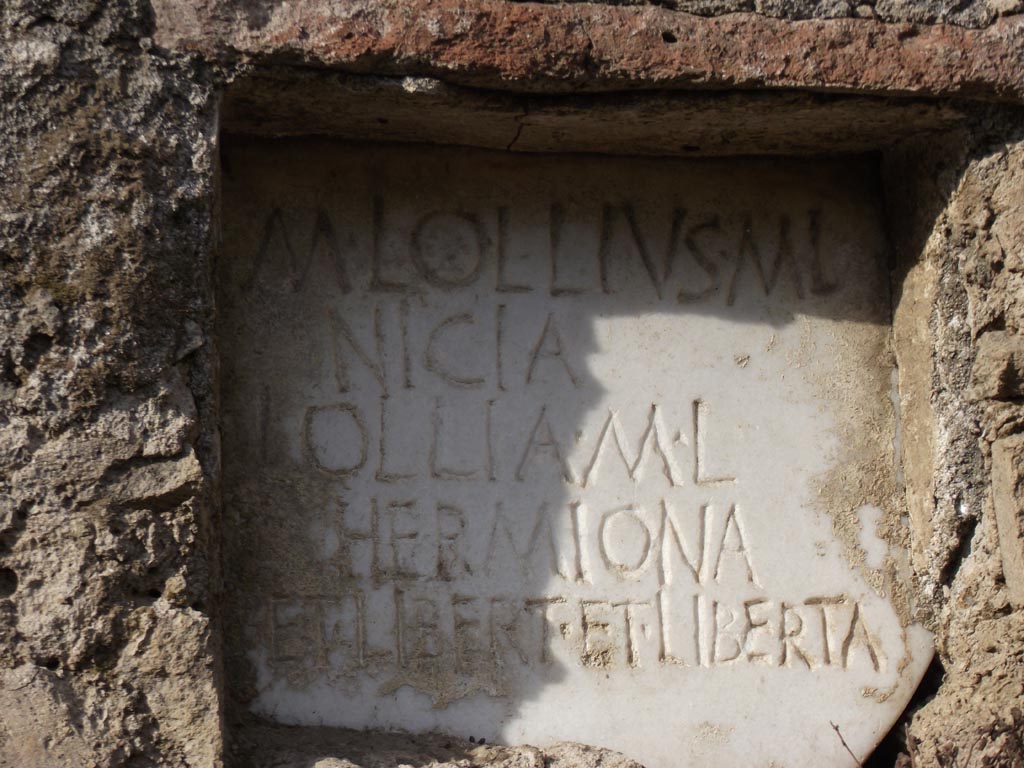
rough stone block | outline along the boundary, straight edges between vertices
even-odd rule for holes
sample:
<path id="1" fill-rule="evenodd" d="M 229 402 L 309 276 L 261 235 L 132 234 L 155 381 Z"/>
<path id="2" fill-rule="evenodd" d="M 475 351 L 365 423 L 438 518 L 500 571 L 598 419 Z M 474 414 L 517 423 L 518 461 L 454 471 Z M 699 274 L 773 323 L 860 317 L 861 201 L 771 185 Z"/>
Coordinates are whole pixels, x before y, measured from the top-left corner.
<path id="1" fill-rule="evenodd" d="M 1024 336 L 1003 331 L 984 333 L 978 340 L 977 353 L 971 375 L 971 394 L 974 399 L 1009 399 L 1024 396 Z"/>
<path id="2" fill-rule="evenodd" d="M 1004 577 L 1011 601 L 1018 606 L 1024 606 L 1024 434 L 994 441 L 992 452 L 992 491 Z"/>

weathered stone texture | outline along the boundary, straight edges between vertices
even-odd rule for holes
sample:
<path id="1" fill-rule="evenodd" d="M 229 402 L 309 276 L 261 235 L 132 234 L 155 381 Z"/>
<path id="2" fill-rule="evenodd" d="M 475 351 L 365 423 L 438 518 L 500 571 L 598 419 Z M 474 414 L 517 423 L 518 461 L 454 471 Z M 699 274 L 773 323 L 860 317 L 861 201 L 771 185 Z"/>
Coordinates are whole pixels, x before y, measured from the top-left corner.
<path id="1" fill-rule="evenodd" d="M 1024 416 L 1013 375 L 1024 293 L 1020 290 L 1023 211 L 1019 196 L 1024 149 L 1014 115 L 1004 123 L 980 121 L 971 140 L 959 142 L 962 159 L 955 160 L 957 143 L 930 147 L 915 156 L 919 178 L 932 189 L 916 189 L 917 212 L 905 212 L 907 240 L 900 244 L 904 255 L 922 254 L 910 270 L 896 318 L 897 347 L 904 333 L 904 349 L 927 349 L 928 364 L 906 357 L 901 360 L 901 386 L 916 375 L 925 376 L 934 422 L 929 434 L 908 434 L 904 446 L 915 541 L 914 568 L 919 584 L 918 596 L 936 632 L 938 656 L 945 673 L 938 694 L 908 720 L 908 747 L 916 765 L 1019 765 L 1024 759 L 1022 704 L 1024 690 L 1024 616 L 1012 606 L 1019 578 L 1020 531 L 1008 531 L 1006 509 L 1020 502 L 1014 495 L 1019 478 L 1007 465 L 1008 435 L 1020 432 Z M 908 167 L 896 161 L 891 169 L 896 176 Z M 906 338 L 920 333 L 924 345 Z"/>
<path id="2" fill-rule="evenodd" d="M 993 501 L 1003 574 L 1010 600 L 1018 608 L 1024 605 L 1024 440 L 1022 434 L 996 440 L 992 447 L 992 463 Z"/>
<path id="3" fill-rule="evenodd" d="M 602 0 L 608 5 L 651 5 L 703 16 L 713 16 L 728 13 L 751 12 L 784 19 L 839 18 L 869 18 L 891 23 L 907 22 L 920 23 L 947 23 L 971 27 L 981 27 L 992 23 L 997 18 L 1022 12 L 1024 8 L 1018 0 L 988 0 L 961 2 L 942 0 L 935 2 L 923 2 L 917 0 L 815 0 Z M 564 0 L 573 3 L 588 0 Z M 558 0 L 541 0 L 541 2 L 555 2 Z"/>
<path id="4" fill-rule="evenodd" d="M 401 77 L 428 75 L 461 85 L 533 93 L 684 88 L 783 88 L 906 97 L 1024 101 L 1024 34 L 1017 0 L 972 2 L 774 3 L 746 2 L 625 5 L 428 2 L 277 3 L 109 0 L 10 1 L 0 4 L 0 312 L 5 330 L 0 339 L 0 766 L 216 766 L 222 741 L 216 657 L 216 448 L 209 264 L 214 242 L 216 98 L 235 68 L 306 67 Z M 1024 330 L 1024 160 L 1019 113 L 981 121 L 948 143 L 891 154 L 888 196 L 909 266 L 897 319 L 905 416 L 913 409 L 933 426 L 905 439 L 919 603 L 937 632 L 944 679 L 939 692 L 908 723 L 914 766 L 1024 764 L 1024 615 L 1012 607 L 1019 573 L 1012 527 L 999 522 L 1019 504 L 1019 474 L 1005 462 L 1024 427 L 1019 378 L 1019 339 Z M 569 746 L 556 755 L 474 753 L 451 764 L 583 766 L 613 760 Z M 785 18 L 852 16 L 867 18 L 786 23 Z M 756 11 L 702 20 L 672 7 L 704 14 Z M 904 195 L 895 194 L 910 177 L 924 181 Z M 341 752 L 320 767 L 347 765 Z M 433 761 L 428 748 L 411 760 Z"/>
<path id="5" fill-rule="evenodd" d="M 754 14 L 727 14 L 709 19 L 656 7 L 630 8 L 594 4 L 516 5 L 500 0 L 370 0 L 326 5 L 308 0 L 255 7 L 239 0 L 226 3 L 156 0 L 158 45 L 215 58 L 238 56 L 255 61 L 330 68 L 357 73 L 430 76 L 480 88 L 553 93 L 671 88 L 806 88 L 824 91 L 970 97 L 1019 101 L 1024 95 L 1024 19 L 1007 17 L 980 31 L 950 26 L 888 25 L 862 20 L 813 20 L 797 24 Z"/>
<path id="6" fill-rule="evenodd" d="M 209 238 L 213 121 L 203 76 L 146 52 L 151 20 L 144 4 L 84 2 L 53 4 L 6 2 L 0 9 L 0 170 L 4 186 L 0 202 L 1 304 L 4 332 L 0 341 L 0 564 L 3 586 L 0 604 L 0 765 L 214 765 L 220 750 L 208 604 L 206 484 L 199 412 L 190 387 L 207 375 L 200 328 L 207 310 L 203 290 Z"/>
<path id="7" fill-rule="evenodd" d="M 522 96 L 450 85 L 432 78 L 384 78 L 275 68 L 236 80 L 225 94 L 220 113 L 222 129 L 227 134 L 270 137 L 327 136 L 340 140 L 413 142 L 513 150 L 519 152 L 586 152 L 628 155 L 797 155 L 817 152 L 826 145 L 837 153 L 868 152 L 906 139 L 959 126 L 966 114 L 961 106 L 944 101 L 825 95 L 786 91 L 715 93 L 670 92 L 605 95 Z"/>
<path id="8" fill-rule="evenodd" d="M 972 393 L 975 398 L 982 399 L 1006 400 L 1024 396 L 1024 337 L 1017 333 L 1009 333 L 1005 331 L 991 331 L 982 334 L 977 341 L 977 353 L 972 371 Z"/>
<path id="9" fill-rule="evenodd" d="M 642 768 L 638 763 L 613 752 L 569 743 L 557 744 L 543 750 L 528 746 L 518 747 L 493 746 L 440 735 L 413 737 L 399 733 L 366 732 L 325 728 L 295 728 L 251 723 L 235 745 L 238 752 L 238 764 L 253 768 L 372 768 L 406 768 L 410 763 L 437 768 Z"/>

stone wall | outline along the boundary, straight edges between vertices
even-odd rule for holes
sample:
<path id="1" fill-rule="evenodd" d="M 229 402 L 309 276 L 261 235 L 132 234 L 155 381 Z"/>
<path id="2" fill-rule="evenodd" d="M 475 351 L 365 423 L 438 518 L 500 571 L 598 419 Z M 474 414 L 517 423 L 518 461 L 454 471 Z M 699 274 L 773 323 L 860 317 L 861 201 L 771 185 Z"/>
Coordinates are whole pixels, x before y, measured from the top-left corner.
<path id="1" fill-rule="evenodd" d="M 543 4 L 484 2 L 221 3 L 186 0 L 66 0 L 49 4 L 12 0 L 0 7 L 0 248 L 4 329 L 0 347 L 0 766 L 212 766 L 235 754 L 262 754 L 268 765 L 382 765 L 449 760 L 451 765 L 607 765 L 612 758 L 578 746 L 553 751 L 496 749 L 457 742 L 330 734 L 299 749 L 277 730 L 239 729 L 219 675 L 218 449 L 212 259 L 216 246 L 217 145 L 221 105 L 244 112 L 236 82 L 241 75 L 272 76 L 285 83 L 337 74 L 364 76 L 375 93 L 422 93 L 455 114 L 506 113 L 490 144 L 509 147 L 545 130 L 547 94 L 567 94 L 556 110 L 608 93 L 611 103 L 649 91 L 716 91 L 708 98 L 796 98 L 792 128 L 799 132 L 850 94 L 879 100 L 854 113 L 869 116 L 879 103 L 947 110 L 951 123 L 923 138 L 897 124 L 866 143 L 884 153 L 885 188 L 902 277 L 895 327 L 905 422 L 920 430 L 905 444 L 917 601 L 937 637 L 939 665 L 893 740 L 903 766 L 1019 765 L 1023 762 L 1024 628 L 1022 568 L 1024 320 L 1024 138 L 1017 106 L 1024 97 L 1024 24 L 1013 2 Z M 748 133 L 719 152 L 779 151 L 747 110 Z M 832 151 L 850 141 L 848 124 L 843 124 L 792 151 Z"/>
<path id="2" fill-rule="evenodd" d="M 1016 120 L 980 115 L 970 138 L 913 152 L 909 162 L 924 170 L 918 174 L 931 188 L 914 191 L 916 201 L 933 201 L 934 207 L 899 212 L 914 222 L 898 246 L 909 268 L 896 316 L 896 337 L 919 336 L 907 345 L 929 351 L 930 365 L 901 362 L 901 385 L 912 403 L 928 399 L 936 421 L 929 435 L 909 436 L 908 465 L 918 462 L 923 474 L 909 483 L 912 514 L 917 510 L 913 554 L 920 599 L 927 605 L 937 633 L 938 660 L 943 672 L 936 695 L 908 717 L 909 748 L 918 765 L 1016 765 L 1021 759 L 1022 621 L 1016 589 L 1020 579 L 1020 459 L 1013 436 L 1020 428 L 1021 409 L 1017 381 L 1021 299 L 1019 252 L 1022 233 L 1020 166 L 1024 150 Z M 894 175 L 906 172 L 908 157 L 894 151 L 891 170 Z"/>
<path id="3" fill-rule="evenodd" d="M 206 287 L 216 130 L 213 93 L 204 70 L 153 52 L 147 41 L 154 19 L 144 4 L 85 2 L 60 4 L 6 3 L 0 12 L 3 107 L 3 353 L 3 592 L 2 764 L 9 765 L 215 765 L 222 751 L 210 616 L 210 501 L 216 460 L 212 431 L 209 342 L 202 329 L 210 311 Z"/>

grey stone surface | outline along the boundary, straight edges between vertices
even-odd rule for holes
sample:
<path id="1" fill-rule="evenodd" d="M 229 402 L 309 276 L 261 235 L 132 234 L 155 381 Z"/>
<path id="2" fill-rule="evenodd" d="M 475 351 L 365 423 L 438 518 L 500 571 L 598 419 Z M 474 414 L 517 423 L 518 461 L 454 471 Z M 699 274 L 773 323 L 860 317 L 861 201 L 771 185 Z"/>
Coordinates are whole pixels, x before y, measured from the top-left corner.
<path id="1" fill-rule="evenodd" d="M 282 723 L 434 731 L 544 747 L 569 739 L 626 753 L 651 768 L 742 765 L 755 750 L 767 764 L 844 763 L 850 751 L 865 758 L 901 713 L 931 659 L 932 641 L 909 604 L 904 500 L 897 487 L 886 249 L 868 161 L 626 159 L 291 140 L 225 143 L 218 337 L 221 348 L 228 688 L 240 707 Z"/>

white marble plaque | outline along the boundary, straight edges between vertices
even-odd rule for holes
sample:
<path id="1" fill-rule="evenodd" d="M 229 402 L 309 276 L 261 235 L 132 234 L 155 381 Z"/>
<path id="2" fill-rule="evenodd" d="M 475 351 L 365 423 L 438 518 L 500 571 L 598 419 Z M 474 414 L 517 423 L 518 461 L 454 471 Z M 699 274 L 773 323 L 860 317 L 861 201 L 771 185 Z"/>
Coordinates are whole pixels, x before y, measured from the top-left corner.
<path id="1" fill-rule="evenodd" d="M 224 246 L 218 275 L 222 362 L 225 573 L 228 590 L 228 663 L 231 694 L 254 712 L 280 723 L 439 731 L 509 743 L 571 740 L 617 749 L 650 767 L 851 765 L 866 757 L 902 711 L 930 659 L 930 636 L 914 623 L 903 578 L 906 535 L 898 466 L 885 242 L 867 161 L 705 161 L 509 155 L 458 149 L 270 143 L 236 145 L 225 155 Z"/>

